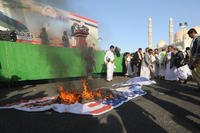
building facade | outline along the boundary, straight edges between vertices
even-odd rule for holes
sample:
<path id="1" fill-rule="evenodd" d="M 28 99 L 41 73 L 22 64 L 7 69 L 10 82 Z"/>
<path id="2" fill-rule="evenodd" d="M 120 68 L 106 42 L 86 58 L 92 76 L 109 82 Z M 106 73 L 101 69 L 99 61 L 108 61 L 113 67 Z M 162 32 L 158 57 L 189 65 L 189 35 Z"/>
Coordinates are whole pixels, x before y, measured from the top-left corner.
<path id="1" fill-rule="evenodd" d="M 63 10 L 47 5 L 38 2 L 34 0 L 19 0 L 18 2 L 14 1 L 14 2 L 4 0 L 0 0 L 0 30 L 15 30 L 17 33 L 18 42 L 24 42 L 34 44 L 42 44 L 41 34 L 44 29 L 48 36 L 47 41 L 49 45 L 56 46 L 62 46 L 64 45 L 62 37 L 64 30 L 67 35 L 68 48 L 69 47 L 89 46 L 98 49 L 98 25 L 97 21 L 91 19 L 74 13 Z M 73 34 L 74 31 L 77 34 Z"/>
<path id="2" fill-rule="evenodd" d="M 176 47 L 176 46 L 180 46 L 182 51 L 186 51 L 184 50 L 188 47 L 190 47 L 192 39 L 189 37 L 187 33 L 189 29 L 188 30 L 185 26 L 184 28 L 182 28 L 178 31 L 175 33 L 173 45 Z M 200 26 L 194 26 L 196 27 L 192 27 L 197 30 L 197 33 L 200 33 Z"/>
<path id="3" fill-rule="evenodd" d="M 158 47 L 159 51 L 163 48 L 167 48 L 168 45 L 171 45 L 175 47 L 180 46 L 178 47 L 182 49 L 179 50 L 186 51 L 184 50 L 188 47 L 190 47 L 192 39 L 188 36 L 187 31 L 188 33 L 188 30 L 186 26 L 181 27 L 180 31 L 179 29 L 173 36 L 173 21 L 171 17 L 170 16 L 169 23 L 169 44 L 167 44 L 164 40 L 160 40 L 157 44 L 157 49 Z M 192 28 L 196 29 L 198 34 L 200 33 L 200 26 L 196 26 Z"/>

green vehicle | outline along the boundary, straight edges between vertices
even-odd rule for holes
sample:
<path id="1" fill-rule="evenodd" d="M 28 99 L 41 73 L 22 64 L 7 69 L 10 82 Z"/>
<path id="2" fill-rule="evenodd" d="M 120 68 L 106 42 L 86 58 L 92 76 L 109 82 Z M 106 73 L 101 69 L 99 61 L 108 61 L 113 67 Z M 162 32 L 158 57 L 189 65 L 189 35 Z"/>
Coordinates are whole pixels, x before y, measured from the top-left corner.
<path id="1" fill-rule="evenodd" d="M 92 75 L 106 73 L 106 67 L 104 64 L 104 58 L 105 52 L 101 51 L 92 51 L 92 55 L 90 50 L 89 52 L 87 48 L 72 48 L 58 47 L 46 45 L 39 45 L 20 43 L 16 42 L 0 41 L 0 81 L 16 81 L 37 80 L 50 79 L 67 78 L 80 77 L 87 76 L 87 72 L 93 65 Z M 120 73 L 122 72 L 122 56 L 118 57 L 115 57 L 115 63 L 116 67 L 115 72 Z M 92 59 L 92 64 L 91 62 Z"/>

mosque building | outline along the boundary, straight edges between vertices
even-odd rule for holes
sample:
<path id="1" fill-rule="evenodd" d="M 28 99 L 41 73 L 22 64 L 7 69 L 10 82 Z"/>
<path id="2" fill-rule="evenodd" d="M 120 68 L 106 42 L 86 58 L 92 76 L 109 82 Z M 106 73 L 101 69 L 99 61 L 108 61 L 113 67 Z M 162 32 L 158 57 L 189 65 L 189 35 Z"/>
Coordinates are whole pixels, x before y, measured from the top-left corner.
<path id="1" fill-rule="evenodd" d="M 189 29 L 188 29 L 185 27 L 181 28 L 179 31 L 178 30 L 175 34 L 173 45 L 176 46 L 181 46 L 183 52 L 186 48 L 186 47 L 190 47 L 191 42 L 192 40 L 188 35 L 187 33 Z M 197 30 L 197 33 L 200 33 L 200 26 L 194 26 L 196 27 L 191 27 Z"/>
<path id="2" fill-rule="evenodd" d="M 173 45 L 175 47 L 180 46 L 182 51 L 185 51 L 186 47 L 190 47 L 191 42 L 192 40 L 188 35 L 187 33 L 189 29 L 188 30 L 186 26 L 181 26 L 181 29 L 179 30 L 174 34 L 173 33 L 173 21 L 171 17 L 170 16 L 169 23 L 169 43 L 165 43 L 167 42 L 161 39 L 157 44 L 156 49 L 157 47 L 160 51 L 163 48 L 167 48 L 168 45 Z M 148 47 L 151 48 L 152 48 L 152 19 L 150 16 L 148 23 Z M 197 30 L 197 33 L 200 33 L 200 26 L 193 26 L 195 27 L 191 27 Z"/>

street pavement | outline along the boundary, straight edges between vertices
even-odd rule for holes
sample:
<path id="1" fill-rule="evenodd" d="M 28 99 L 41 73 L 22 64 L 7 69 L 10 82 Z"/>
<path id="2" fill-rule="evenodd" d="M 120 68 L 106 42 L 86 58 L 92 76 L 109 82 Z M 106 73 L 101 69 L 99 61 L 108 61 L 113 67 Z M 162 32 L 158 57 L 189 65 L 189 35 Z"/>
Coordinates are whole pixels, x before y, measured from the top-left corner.
<path id="1" fill-rule="evenodd" d="M 66 113 L 58 113 L 53 111 L 37 112 L 25 112 L 12 109 L 0 110 L 0 133 L 139 133 L 157 133 L 168 132 L 172 133 L 176 132 L 181 133 L 186 133 L 190 132 L 195 133 L 200 133 L 200 92 L 194 82 L 189 82 L 186 84 L 178 84 L 175 82 L 160 80 L 156 80 L 156 84 L 148 86 L 144 86 L 141 88 L 148 93 L 142 97 L 138 97 L 109 112 L 99 116 L 93 116 L 81 115 Z M 0 106 L 9 103 L 16 102 L 27 99 L 28 100 L 43 97 L 57 95 L 57 86 L 62 85 L 66 90 L 75 89 L 82 89 L 82 85 L 80 79 L 61 79 L 58 81 L 54 80 L 48 81 L 30 82 L 15 84 L 1 86 L 0 91 Z M 110 87 L 112 84 L 128 80 L 130 78 L 119 76 L 115 76 L 113 82 L 106 82 L 104 78 L 101 77 L 88 80 L 88 88 L 93 89 Z"/>

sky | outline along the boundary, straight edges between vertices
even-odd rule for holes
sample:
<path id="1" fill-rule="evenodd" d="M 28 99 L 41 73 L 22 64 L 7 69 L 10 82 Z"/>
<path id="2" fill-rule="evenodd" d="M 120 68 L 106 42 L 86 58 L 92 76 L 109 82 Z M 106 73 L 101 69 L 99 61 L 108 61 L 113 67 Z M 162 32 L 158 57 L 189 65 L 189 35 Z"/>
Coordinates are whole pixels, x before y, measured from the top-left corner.
<path id="1" fill-rule="evenodd" d="M 122 52 L 132 52 L 136 51 L 139 47 L 144 48 L 148 47 L 148 18 L 152 16 L 153 30 L 153 47 L 155 48 L 159 40 L 163 40 L 167 43 L 169 43 L 169 18 L 173 17 L 174 33 L 180 30 L 179 22 L 180 23 L 188 22 L 188 28 L 195 26 L 200 26 L 200 13 L 198 13 L 199 10 L 200 0 L 49 0 L 52 2 L 47 2 L 59 8 L 73 12 L 78 14 L 98 21 L 99 29 L 99 37 L 102 38 L 99 42 L 100 48 L 104 50 L 108 49 L 111 44 L 120 48 Z"/>

